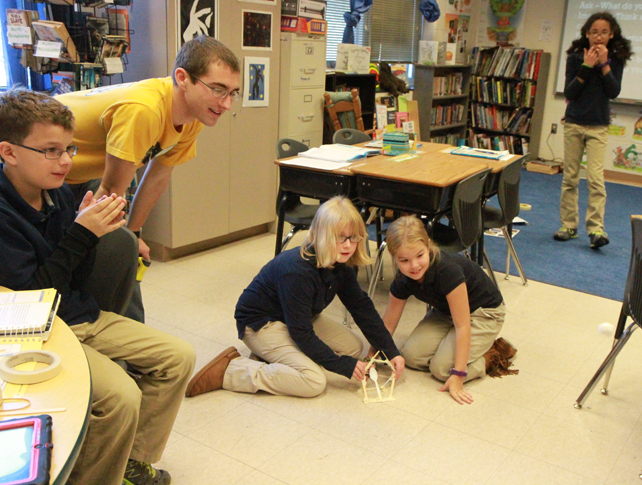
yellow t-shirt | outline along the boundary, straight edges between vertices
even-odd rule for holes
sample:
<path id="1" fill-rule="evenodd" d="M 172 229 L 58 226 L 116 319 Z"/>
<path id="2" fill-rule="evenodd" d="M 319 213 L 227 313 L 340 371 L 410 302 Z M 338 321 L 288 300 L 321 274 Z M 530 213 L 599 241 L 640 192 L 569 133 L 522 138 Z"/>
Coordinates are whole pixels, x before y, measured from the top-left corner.
<path id="1" fill-rule="evenodd" d="M 196 139 L 203 125 L 197 120 L 176 129 L 171 118 L 173 88 L 172 79 L 168 77 L 99 88 L 60 95 L 55 98 L 71 109 L 75 118 L 74 144 L 78 146 L 78 151 L 74 159 L 74 165 L 66 179 L 68 183 L 75 184 L 102 177 L 104 170 L 106 153 L 131 162 L 138 166 L 155 158 L 164 166 L 175 166 L 186 162 L 196 156 Z"/>

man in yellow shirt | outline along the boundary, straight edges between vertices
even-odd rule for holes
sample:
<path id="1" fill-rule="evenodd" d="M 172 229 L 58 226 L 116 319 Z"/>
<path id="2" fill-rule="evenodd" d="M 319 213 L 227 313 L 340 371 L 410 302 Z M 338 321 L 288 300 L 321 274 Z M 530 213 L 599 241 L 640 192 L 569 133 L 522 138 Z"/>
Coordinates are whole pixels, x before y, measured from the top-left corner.
<path id="1" fill-rule="evenodd" d="M 148 166 L 137 190 L 131 206 L 128 227 L 139 236 L 139 253 L 149 260 L 149 248 L 140 237 L 140 231 L 150 211 L 168 185 L 173 168 L 192 159 L 196 154 L 196 139 L 203 125 L 212 127 L 240 96 L 239 61 L 230 49 L 211 37 L 201 36 L 185 43 L 178 53 L 171 78 L 150 79 L 134 83 L 111 86 L 61 95 L 56 98 L 71 109 L 77 122 L 73 141 L 79 150 L 66 180 L 80 201 L 93 181 L 101 178 L 99 187 L 95 191 L 95 199 L 114 193 L 122 196 L 130 185 L 137 169 L 144 164 Z"/>

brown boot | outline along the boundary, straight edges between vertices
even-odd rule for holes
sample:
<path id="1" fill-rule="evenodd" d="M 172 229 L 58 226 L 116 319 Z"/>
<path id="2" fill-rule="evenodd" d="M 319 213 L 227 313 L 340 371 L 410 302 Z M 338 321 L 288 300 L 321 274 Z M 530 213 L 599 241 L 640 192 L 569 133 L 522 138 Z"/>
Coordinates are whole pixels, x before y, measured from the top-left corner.
<path id="1" fill-rule="evenodd" d="M 223 381 L 225 372 L 228 366 L 230 361 L 241 356 L 235 347 L 230 347 L 221 353 L 211 361 L 192 378 L 188 385 L 185 393 L 186 397 L 193 397 L 197 395 L 222 388 Z"/>
<path id="2" fill-rule="evenodd" d="M 511 345 L 508 341 L 501 337 L 495 341 L 493 345 L 497 350 L 500 354 L 508 360 L 512 360 L 517 353 L 517 349 Z"/>
<path id="3" fill-rule="evenodd" d="M 514 357 L 516 350 L 502 338 L 501 340 L 505 343 L 498 344 L 498 340 L 496 340 L 488 351 L 484 355 L 486 363 L 486 373 L 491 377 L 501 377 L 505 375 L 511 375 L 518 374 L 519 371 L 515 369 L 508 369 L 512 365 L 507 356 L 511 353 L 506 350 L 509 349 L 513 350 L 512 354 Z M 503 353 L 498 350 L 498 346 L 502 348 Z"/>

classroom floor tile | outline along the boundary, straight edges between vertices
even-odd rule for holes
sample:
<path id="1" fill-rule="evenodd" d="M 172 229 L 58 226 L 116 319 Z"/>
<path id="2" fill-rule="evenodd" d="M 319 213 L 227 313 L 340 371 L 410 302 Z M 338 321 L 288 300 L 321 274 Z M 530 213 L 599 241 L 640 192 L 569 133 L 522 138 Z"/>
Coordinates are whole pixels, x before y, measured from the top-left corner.
<path id="1" fill-rule="evenodd" d="M 328 387 L 319 397 L 308 399 L 218 391 L 184 400 L 166 450 L 158 466 L 171 472 L 174 485 L 221 483 L 242 485 L 431 484 L 617 484 L 640 483 L 642 434 L 642 389 L 639 384 L 642 371 L 639 366 L 642 338 L 635 333 L 616 362 L 607 397 L 596 389 L 579 411 L 572 404 L 610 350 L 612 339 L 598 334 L 597 327 L 602 321 L 616 324 L 622 303 L 532 281 L 525 287 L 516 276 L 506 281 L 500 273 L 496 274 L 507 306 L 507 318 L 501 333 L 519 349 L 513 365 L 521 373 L 499 379 L 485 377 L 466 384 L 476 401 L 471 405 L 457 405 L 447 393 L 438 392 L 441 383 L 426 373 L 407 369 L 395 387 L 395 401 L 364 405 L 359 384 L 328 372 Z M 197 349 L 197 371 L 226 347 L 235 345 L 244 356 L 250 352 L 237 337 L 233 311 L 239 295 L 273 254 L 275 235 L 265 234 L 166 263 L 154 262 L 146 274 L 142 287 L 148 324 L 189 341 Z M 411 298 L 393 339 L 401 347 L 426 310 L 426 305 Z M 383 280 L 378 282 L 373 301 L 383 315 L 393 274 L 391 259 L 386 255 Z M 326 311 L 340 322 L 344 319 L 345 309 L 337 299 Z M 358 275 L 364 289 L 367 285 L 365 270 Z M 297 234 L 291 247 L 300 244 L 304 234 Z M 357 326 L 349 319 L 352 329 L 362 338 Z"/>

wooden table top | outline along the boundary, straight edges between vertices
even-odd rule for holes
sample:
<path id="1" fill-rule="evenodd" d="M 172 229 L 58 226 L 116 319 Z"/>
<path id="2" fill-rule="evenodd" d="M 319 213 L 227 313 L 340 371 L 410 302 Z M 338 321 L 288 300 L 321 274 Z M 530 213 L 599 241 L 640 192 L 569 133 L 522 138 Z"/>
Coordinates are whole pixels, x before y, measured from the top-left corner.
<path id="1" fill-rule="evenodd" d="M 25 411 L 33 410 L 33 414 L 48 414 L 52 417 L 53 425 L 52 439 L 54 444 L 50 472 L 50 483 L 63 483 L 67 479 L 56 482 L 62 472 L 67 476 L 73 463 L 67 463 L 72 454 L 76 455 L 82 443 L 81 439 L 84 435 L 88 421 L 91 403 L 91 377 L 88 363 L 83 349 L 78 339 L 65 322 L 56 316 L 49 339 L 43 343 L 42 349 L 56 352 L 62 359 L 62 369 L 59 375 L 52 379 L 41 383 L 22 386 L 7 384 L 4 394 L 5 399 L 12 396 L 6 391 L 10 386 L 22 388 L 19 395 L 30 400 L 31 404 Z M 10 415 L 0 414 L 0 420 L 15 419 L 30 415 Z M 54 408 L 66 408 L 66 411 L 49 413 L 39 411 Z M 9 291 L 4 288 L 0 287 L 0 291 Z M 1 345 L 4 338 L 0 338 Z"/>
<path id="2" fill-rule="evenodd" d="M 346 175 L 360 174 L 400 181 L 443 187 L 450 186 L 471 175 L 487 168 L 492 168 L 493 174 L 501 171 L 505 166 L 522 157 L 522 155 L 513 155 L 509 160 L 499 161 L 442 153 L 442 149 L 453 148 L 450 144 L 422 142 L 416 157 L 405 161 L 394 161 L 394 157 L 380 155 L 356 161 L 350 165 L 331 171 L 331 173 Z M 277 165 L 322 172 L 328 172 L 322 170 L 279 163 L 281 160 L 275 160 Z M 297 157 L 291 157 L 282 160 L 289 160 Z M 357 145 L 362 147 L 366 143 Z"/>

